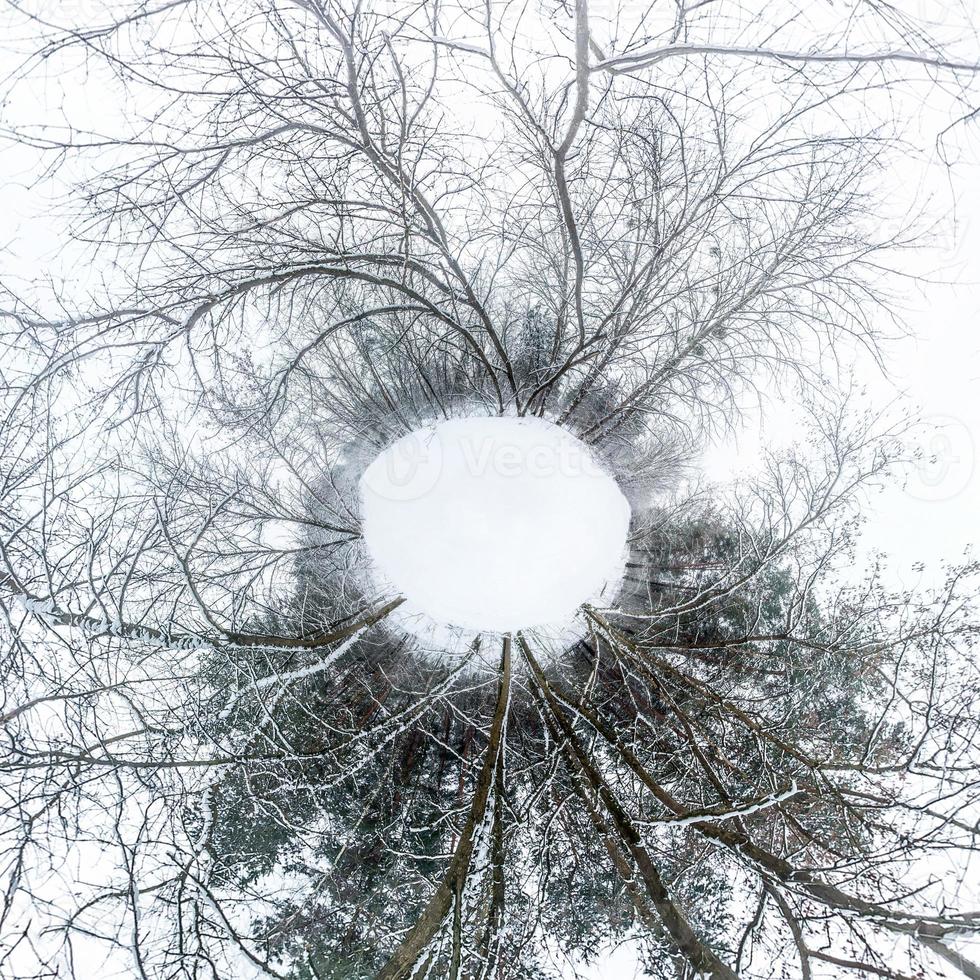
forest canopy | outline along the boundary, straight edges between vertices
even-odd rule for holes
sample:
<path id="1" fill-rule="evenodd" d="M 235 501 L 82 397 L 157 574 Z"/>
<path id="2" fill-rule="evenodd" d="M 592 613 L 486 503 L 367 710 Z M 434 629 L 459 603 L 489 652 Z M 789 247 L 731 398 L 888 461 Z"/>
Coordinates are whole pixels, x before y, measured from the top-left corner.
<path id="1" fill-rule="evenodd" d="M 977 870 L 979 705 L 975 560 L 948 564 L 935 587 L 899 588 L 857 549 L 869 492 L 902 477 L 910 420 L 869 404 L 847 375 L 854 356 L 887 372 L 893 258 L 929 234 L 912 206 L 902 221 L 883 220 L 890 173 L 923 120 L 906 106 L 922 99 L 941 154 L 976 120 L 980 49 L 967 12 L 951 4 L 941 24 L 868 0 L 826 5 L 701 2 L 339 2 L 325 0 L 15 2 L 2 15 L 17 62 L 5 79 L 1 139 L 58 211 L 58 255 L 44 268 L 0 282 L 0 977 L 119 976 L 545 980 L 571 975 L 625 943 L 652 978 L 978 976 L 979 900 L 964 883 Z M 531 619 L 505 631 L 429 620 L 379 572 L 364 539 L 364 472 L 400 439 L 461 419 L 506 419 L 567 432 L 629 503 L 629 527 L 616 580 L 581 602 L 559 631 Z M 750 477 L 720 485 L 698 473 L 703 446 L 734 431 L 745 403 L 771 390 L 808 420 L 798 445 L 765 452 Z M 462 562 L 477 605 L 493 585 L 485 564 Z M 595 537 L 595 522 L 568 520 L 568 540 Z M 521 575 L 522 549 L 512 543 L 504 574 Z"/>

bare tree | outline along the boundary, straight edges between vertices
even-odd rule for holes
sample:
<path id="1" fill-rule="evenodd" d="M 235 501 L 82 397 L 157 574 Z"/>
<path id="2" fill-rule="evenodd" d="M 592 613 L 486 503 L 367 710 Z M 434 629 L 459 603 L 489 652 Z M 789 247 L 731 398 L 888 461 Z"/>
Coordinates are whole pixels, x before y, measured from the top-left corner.
<path id="1" fill-rule="evenodd" d="M 978 911 L 937 872 L 939 858 L 972 871 L 977 829 L 976 565 L 955 566 L 936 595 L 890 593 L 875 569 L 856 585 L 850 569 L 863 491 L 901 460 L 895 430 L 819 399 L 827 361 L 855 342 L 879 355 L 881 268 L 887 254 L 920 232 L 879 228 L 873 184 L 900 144 L 888 101 L 907 85 L 927 84 L 947 125 L 972 115 L 979 54 L 967 21 L 926 28 L 888 6 L 751 11 L 709 2 L 639 5 L 357 3 L 106 3 L 93 18 L 16 3 L 6 17 L 34 46 L 9 83 L 11 99 L 46 66 L 64 66 L 127 98 L 119 133 L 85 120 L 6 127 L 8 141 L 51 162 L 53 182 L 82 173 L 67 255 L 80 251 L 103 278 L 85 290 L 5 282 L 0 440 L 0 627 L 3 643 L 0 973 L 14 977 L 86 975 L 77 957 L 124 949 L 136 977 L 549 977 L 555 953 L 587 959 L 605 940 L 634 936 L 655 976 L 912 976 L 939 961 L 980 976 L 958 940 L 977 931 Z M 559 652 L 529 630 L 433 658 L 398 626 L 399 595 L 376 594 L 361 542 L 358 479 L 371 458 L 404 432 L 459 414 L 537 415 L 562 424 L 593 446 L 634 504 L 627 575 L 615 605 L 582 608 L 583 640 Z M 697 494 L 678 479 L 690 450 L 768 376 L 800 388 L 814 407 L 814 439 L 805 454 L 771 459 L 750 486 Z"/>

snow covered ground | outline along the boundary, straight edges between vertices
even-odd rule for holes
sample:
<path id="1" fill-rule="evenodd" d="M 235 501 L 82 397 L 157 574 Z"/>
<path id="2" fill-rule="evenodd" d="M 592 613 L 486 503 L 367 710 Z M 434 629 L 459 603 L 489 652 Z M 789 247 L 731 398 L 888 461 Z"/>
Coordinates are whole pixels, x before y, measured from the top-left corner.
<path id="1" fill-rule="evenodd" d="M 369 466 L 361 480 L 365 540 L 381 592 L 386 585 L 408 597 L 402 621 L 423 637 L 442 624 L 477 631 L 505 632 L 533 626 L 548 633 L 563 632 L 584 600 L 610 600 L 622 575 L 631 508 L 613 478 L 601 469 L 586 446 L 567 431 L 540 418 L 456 418 L 410 434 L 389 447 Z"/>

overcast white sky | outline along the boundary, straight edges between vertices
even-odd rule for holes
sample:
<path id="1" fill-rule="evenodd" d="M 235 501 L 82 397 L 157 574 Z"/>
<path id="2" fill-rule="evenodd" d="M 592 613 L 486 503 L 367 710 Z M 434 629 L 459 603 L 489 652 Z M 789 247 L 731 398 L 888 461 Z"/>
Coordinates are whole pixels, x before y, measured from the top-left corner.
<path id="1" fill-rule="evenodd" d="M 911 442 L 923 456 L 910 470 L 904 487 L 890 487 L 868 501 L 865 551 L 880 550 L 892 556 L 891 567 L 897 582 L 910 587 L 922 578 L 912 568 L 920 560 L 928 565 L 926 578 L 932 579 L 941 561 L 959 559 L 967 543 L 980 543 L 980 260 L 980 157 L 979 153 L 948 172 L 935 161 L 925 164 L 911 160 L 906 171 L 909 181 L 926 176 L 934 194 L 930 207 L 948 228 L 936 245 L 904 256 L 902 270 L 919 281 L 903 280 L 897 308 L 907 323 L 908 337 L 894 341 L 888 354 L 888 379 L 866 358 L 855 361 L 854 380 L 867 389 L 866 401 L 874 409 L 918 407 L 924 423 Z M 794 433 L 792 407 L 776 395 L 761 413 L 752 413 L 736 440 L 724 439 L 707 451 L 703 463 L 708 474 L 718 479 L 753 468 L 762 446 L 772 447 L 792 440 Z"/>

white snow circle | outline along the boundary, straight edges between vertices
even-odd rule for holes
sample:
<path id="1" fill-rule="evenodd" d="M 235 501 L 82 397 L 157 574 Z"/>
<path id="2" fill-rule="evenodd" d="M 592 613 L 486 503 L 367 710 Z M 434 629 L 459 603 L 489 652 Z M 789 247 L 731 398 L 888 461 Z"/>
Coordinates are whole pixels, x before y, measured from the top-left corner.
<path id="1" fill-rule="evenodd" d="M 438 626 L 502 633 L 535 627 L 566 627 L 584 602 L 612 598 L 622 577 L 631 508 L 613 478 L 601 468 L 586 445 L 565 429 L 538 418 L 498 417 L 464 417 L 417 430 L 385 449 L 364 472 L 360 484 L 364 539 L 375 583 L 395 590 L 408 600 L 398 619 L 406 625 L 413 615 Z"/>

